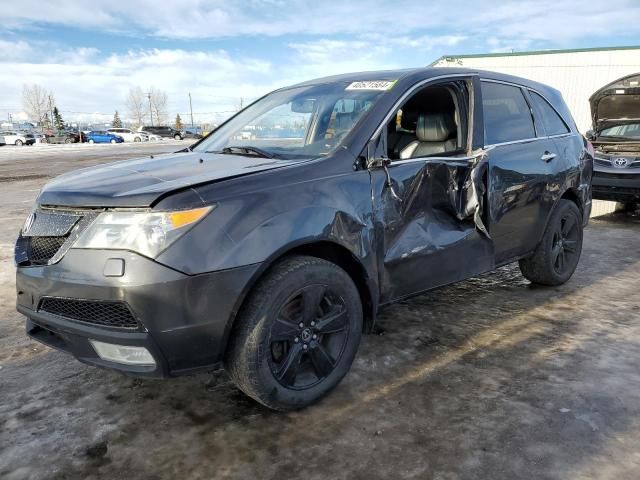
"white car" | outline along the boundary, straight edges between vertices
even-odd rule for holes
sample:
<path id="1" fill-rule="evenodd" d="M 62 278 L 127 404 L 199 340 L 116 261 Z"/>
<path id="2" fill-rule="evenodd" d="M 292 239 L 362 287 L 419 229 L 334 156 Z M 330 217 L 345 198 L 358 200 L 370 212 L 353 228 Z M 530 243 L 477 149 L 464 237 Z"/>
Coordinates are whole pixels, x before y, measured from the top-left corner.
<path id="1" fill-rule="evenodd" d="M 144 134 L 144 132 L 137 132 L 130 129 L 124 128 L 108 128 L 107 132 L 117 135 L 123 138 L 125 142 L 139 142 L 148 141 L 149 139 L 148 135 Z"/>
<path id="2" fill-rule="evenodd" d="M 6 130 L 8 131 L 0 131 L 0 136 L 3 136 L 6 144 L 10 144 L 18 146 L 27 145 L 32 145 L 36 142 L 33 134 L 25 133 L 14 131 Z"/>
<path id="3" fill-rule="evenodd" d="M 145 135 L 146 135 L 149 141 L 162 141 L 163 139 L 164 138 L 158 135 L 145 131 L 140 131 L 136 133 L 139 133 Z"/>
<path id="4" fill-rule="evenodd" d="M 0 135 L 0 146 L 2 146 L 6 145 L 6 143 L 4 137 L 5 136 Z"/>

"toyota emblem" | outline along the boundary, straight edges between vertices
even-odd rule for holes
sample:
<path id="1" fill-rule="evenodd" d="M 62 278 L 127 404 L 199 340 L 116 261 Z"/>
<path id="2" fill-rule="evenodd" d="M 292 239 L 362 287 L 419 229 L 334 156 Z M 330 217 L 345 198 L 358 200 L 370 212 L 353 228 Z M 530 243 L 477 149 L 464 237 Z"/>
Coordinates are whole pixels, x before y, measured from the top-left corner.
<path id="1" fill-rule="evenodd" d="M 23 228 L 23 233 L 28 233 L 31 228 L 33 225 L 36 217 L 36 213 L 32 212 L 27 218 L 24 223 Z"/>
<path id="2" fill-rule="evenodd" d="M 617 157 L 619 158 L 615 158 L 613 162 L 615 167 L 619 168 L 623 168 L 627 166 L 628 165 L 628 161 L 626 158 L 622 157 Z"/>

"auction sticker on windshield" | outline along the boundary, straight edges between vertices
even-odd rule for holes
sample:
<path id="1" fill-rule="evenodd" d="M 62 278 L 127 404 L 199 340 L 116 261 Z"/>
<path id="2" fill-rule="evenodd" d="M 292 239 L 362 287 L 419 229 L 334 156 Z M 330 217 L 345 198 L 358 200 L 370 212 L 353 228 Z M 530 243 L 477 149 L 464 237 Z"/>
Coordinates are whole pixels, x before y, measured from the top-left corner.
<path id="1" fill-rule="evenodd" d="M 378 90 L 383 91 L 390 90 L 396 82 L 395 80 L 393 81 L 359 81 L 351 83 L 350 85 L 346 87 L 346 90 Z"/>

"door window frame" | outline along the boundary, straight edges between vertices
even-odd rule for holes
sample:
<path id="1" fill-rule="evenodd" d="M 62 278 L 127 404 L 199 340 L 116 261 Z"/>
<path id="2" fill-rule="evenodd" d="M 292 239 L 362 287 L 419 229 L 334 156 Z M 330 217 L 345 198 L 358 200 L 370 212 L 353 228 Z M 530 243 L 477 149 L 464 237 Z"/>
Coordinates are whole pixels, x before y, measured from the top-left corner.
<path id="1" fill-rule="evenodd" d="M 534 88 L 507 81 L 481 77 L 478 82 L 490 82 L 512 86 L 520 89 L 529 107 L 534 126 L 536 137 L 531 138 L 491 144 L 484 144 L 485 149 L 493 148 L 498 146 L 532 142 L 541 139 L 560 138 L 572 135 L 574 133 L 569 126 L 567 122 L 545 95 L 538 90 Z M 533 92 L 539 95 L 549 104 L 562 120 L 569 131 L 565 133 L 553 135 L 547 135 L 538 119 L 536 110 L 533 105 L 529 92 Z M 482 117 L 482 123 L 483 127 L 482 134 L 484 140 L 484 112 L 481 105 L 480 109 Z"/>
<path id="2" fill-rule="evenodd" d="M 409 159 L 392 161 L 388 166 L 392 166 L 438 159 L 463 161 L 475 158 L 472 152 L 476 144 L 476 131 L 477 123 L 482 121 L 478 114 L 476 107 L 478 103 L 476 99 L 479 85 L 477 81 L 479 75 L 466 73 L 444 75 L 428 78 L 417 82 L 404 92 L 401 97 L 397 100 L 378 126 L 367 143 L 362 154 L 366 158 L 368 170 L 378 168 L 374 163 L 377 158 L 376 154 L 383 146 L 386 158 L 387 146 L 387 126 L 397 112 L 417 91 L 441 84 L 451 83 L 457 81 L 466 80 L 468 88 L 467 107 L 467 118 L 466 147 L 465 156 L 435 156 L 418 157 Z"/>
<path id="3" fill-rule="evenodd" d="M 534 89 L 527 87 L 526 90 L 527 95 L 527 99 L 536 117 L 540 117 L 540 122 L 541 129 L 544 133 L 543 138 L 557 138 L 566 136 L 572 133 L 570 128 L 568 124 L 562 116 L 549 100 L 542 94 L 538 91 Z M 558 134 L 548 135 L 544 126 L 542 118 L 544 113 L 538 110 L 541 110 L 535 106 L 533 100 L 532 93 L 537 94 L 556 114 L 563 124 L 567 131 L 563 133 Z"/>

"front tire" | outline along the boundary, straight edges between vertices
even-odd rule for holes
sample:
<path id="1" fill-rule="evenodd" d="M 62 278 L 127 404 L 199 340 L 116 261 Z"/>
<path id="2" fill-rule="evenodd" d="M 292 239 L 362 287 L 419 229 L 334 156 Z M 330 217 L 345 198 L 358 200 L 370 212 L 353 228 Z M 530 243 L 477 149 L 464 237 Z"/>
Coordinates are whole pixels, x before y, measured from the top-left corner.
<path id="1" fill-rule="evenodd" d="M 89 138 L 88 143 L 93 144 L 96 142 L 92 139 L 90 139 Z"/>
<path id="2" fill-rule="evenodd" d="M 111 139 L 110 142 L 111 144 L 115 144 L 118 142 L 114 139 Z"/>
<path id="3" fill-rule="evenodd" d="M 141 142 L 141 138 L 139 137 L 135 137 L 134 140 L 134 142 L 138 143 Z"/>
<path id="4" fill-rule="evenodd" d="M 182 136 L 178 134 L 176 134 L 175 136 L 174 134 L 174 139 L 177 140 L 182 140 Z"/>
<path id="5" fill-rule="evenodd" d="M 231 378 L 239 389 L 267 407 L 281 411 L 303 408 L 315 402 L 334 388 L 349 370 L 357 351 L 362 331 L 362 307 L 358 290 L 348 274 L 335 264 L 315 257 L 295 256 L 286 259 L 274 266 L 258 284 L 246 300 L 236 320 L 225 359 L 225 366 Z"/>
<path id="6" fill-rule="evenodd" d="M 570 279 L 578 264 L 581 254 L 583 239 L 583 228 L 581 212 L 572 201 L 561 199 L 552 214 L 541 242 L 532 256 L 519 261 L 520 269 L 524 277 L 534 283 L 551 286 L 561 285 Z"/>
<path id="7" fill-rule="evenodd" d="M 23 141 L 19 140 L 16 140 L 15 143 L 16 146 L 21 146 L 23 145 Z"/>

